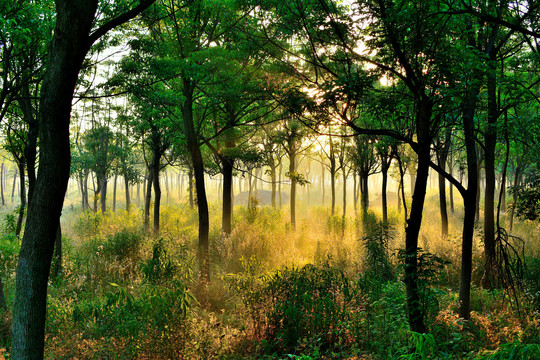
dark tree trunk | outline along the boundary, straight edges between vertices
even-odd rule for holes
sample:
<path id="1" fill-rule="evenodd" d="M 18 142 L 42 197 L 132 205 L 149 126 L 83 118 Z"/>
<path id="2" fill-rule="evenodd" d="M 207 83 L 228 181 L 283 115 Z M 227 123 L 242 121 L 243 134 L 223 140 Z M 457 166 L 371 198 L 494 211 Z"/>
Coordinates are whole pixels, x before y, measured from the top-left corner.
<path id="1" fill-rule="evenodd" d="M 450 210 L 453 215 L 454 212 L 454 199 L 453 192 L 454 186 L 452 185 L 450 185 L 449 190 Z M 453 165 L 452 156 L 449 156 L 448 161 L 448 169 L 449 175 L 453 177 Z"/>
<path id="2" fill-rule="evenodd" d="M 471 92 L 470 97 L 464 104 L 463 121 L 464 135 L 467 157 L 467 166 L 468 174 L 466 196 L 464 196 L 464 205 L 465 209 L 462 240 L 462 262 L 460 280 L 459 299 L 460 307 L 459 314 L 463 319 L 470 319 L 470 291 L 472 272 L 472 249 L 476 208 L 477 202 L 476 196 L 478 180 L 478 159 L 476 151 L 474 121 L 475 105 L 479 90 L 477 89 Z"/>
<path id="3" fill-rule="evenodd" d="M 388 215 L 387 194 L 387 193 L 388 171 L 390 163 L 387 164 L 389 165 L 383 164 L 382 165 L 381 171 L 382 175 L 382 206 L 383 224 L 387 225 L 388 223 Z"/>
<path id="4" fill-rule="evenodd" d="M 11 200 L 11 204 L 13 204 L 14 200 L 15 192 L 17 181 L 16 182 L 18 175 L 18 170 L 16 169 L 14 173 L 12 189 Z"/>
<path id="5" fill-rule="evenodd" d="M 160 207 L 161 197 L 160 176 L 159 178 L 160 172 L 160 165 L 161 153 L 158 151 L 154 151 L 153 166 L 152 165 L 153 176 L 154 202 L 153 226 L 154 236 L 158 236 L 160 229 Z"/>
<path id="6" fill-rule="evenodd" d="M 86 173 L 83 179 L 81 184 L 82 200 L 83 211 L 85 211 L 89 209 L 90 208 L 88 194 L 88 184 L 87 186 L 89 173 Z"/>
<path id="7" fill-rule="evenodd" d="M 2 206 L 5 206 L 4 191 L 4 163 L 2 163 L 0 173 L 0 193 L 2 204 Z"/>
<path id="8" fill-rule="evenodd" d="M 194 207 L 194 191 L 193 186 L 194 178 L 193 180 L 194 175 L 192 166 L 191 168 L 190 166 L 188 174 L 189 190 L 189 201 L 190 209 L 193 209 Z"/>
<path id="9" fill-rule="evenodd" d="M 36 179 L 36 171 L 35 166 L 37 155 L 38 124 L 37 115 L 33 106 L 32 103 L 28 82 L 22 88 L 22 98 L 20 101 L 20 106 L 23 112 L 24 119 L 28 126 L 28 138 L 24 150 L 24 155 L 28 176 L 28 203 L 30 202 L 34 191 Z"/>
<path id="10" fill-rule="evenodd" d="M 116 207 L 117 189 L 117 182 L 118 176 L 119 175 L 115 174 L 113 182 L 113 197 L 112 208 L 112 212 L 114 212 L 116 211 Z"/>
<path id="11" fill-rule="evenodd" d="M 87 40 L 94 16 L 97 3 L 91 2 L 72 2 L 57 0 L 57 16 L 55 34 L 47 60 L 47 67 L 40 96 L 39 132 L 40 144 L 39 171 L 32 200 L 29 207 L 26 228 L 23 238 L 18 262 L 13 317 L 11 357 L 15 359 L 43 359 L 47 287 L 56 234 L 58 229 L 61 211 L 69 178 L 70 158 L 69 127 L 72 97 L 80 68 L 90 45 Z"/>
<path id="12" fill-rule="evenodd" d="M 25 176 L 25 162 L 18 162 L 17 167 L 18 165 L 18 172 L 20 176 L 20 199 L 21 203 L 18 210 L 18 217 L 16 227 L 16 236 L 19 236 L 22 230 L 22 225 L 24 217 L 26 207 L 27 203 L 26 195 Z"/>
<path id="13" fill-rule="evenodd" d="M 154 173 L 151 164 L 148 169 L 148 177 L 145 181 L 145 188 L 146 188 L 145 192 L 144 215 L 144 229 L 145 233 L 148 233 L 150 229 L 150 215 L 151 199 L 153 179 Z"/>
<path id="14" fill-rule="evenodd" d="M 418 238 L 420 229 L 429 173 L 430 159 L 430 146 L 431 142 L 430 123 L 433 103 L 428 99 L 422 97 L 417 104 L 418 108 L 416 116 L 416 123 L 418 142 L 418 163 L 410 213 L 405 231 L 406 232 L 405 247 L 405 282 L 407 298 L 407 313 L 411 330 L 420 333 L 426 333 L 426 327 L 424 323 L 424 312 L 422 304 L 421 291 L 418 281 L 418 265 L 417 261 L 418 245 Z"/>
<path id="15" fill-rule="evenodd" d="M 439 199 L 441 222 L 441 236 L 444 240 L 448 235 L 448 218 L 446 198 L 446 181 L 443 175 L 440 172 L 438 175 L 439 195 Z M 449 152 L 450 143 L 451 139 L 451 131 L 452 130 L 448 129 L 445 136 L 444 142 L 441 149 L 437 152 L 437 158 L 439 167 L 444 171 L 445 171 L 446 164 Z"/>
<path id="16" fill-rule="evenodd" d="M 292 228 L 295 228 L 296 224 L 296 192 L 297 184 L 296 177 L 291 174 L 295 174 L 296 170 L 296 154 L 293 150 L 289 154 L 289 171 L 291 175 L 292 175 L 290 179 L 291 183 L 290 198 L 290 220 Z"/>
<path id="17" fill-rule="evenodd" d="M 194 84 L 191 80 L 183 79 L 184 86 L 183 93 L 185 98 L 182 110 L 184 130 L 188 148 L 191 156 L 194 172 L 199 218 L 199 250 L 198 255 L 202 282 L 210 281 L 209 237 L 209 217 L 207 200 L 204 179 L 204 165 L 197 134 L 195 130 L 193 115 L 193 93 L 195 88 Z"/>
<path id="18" fill-rule="evenodd" d="M 269 163 L 271 179 L 271 202 L 272 208 L 276 209 L 276 190 L 277 186 L 276 181 L 276 168 L 277 168 L 275 159 L 273 155 L 269 155 Z"/>
<path id="19" fill-rule="evenodd" d="M 39 170 L 31 203 L 29 204 L 26 228 L 22 241 L 17 268 L 13 317 L 11 358 L 16 360 L 23 359 L 43 359 L 47 287 L 56 234 L 69 178 L 70 160 L 69 124 L 74 90 L 83 61 L 92 43 L 109 30 L 133 17 L 152 3 L 150 1 L 144 2 L 123 17 L 115 19 L 99 28 L 89 37 L 97 7 L 97 1 L 76 1 L 56 0 L 56 24 L 47 59 L 47 65 L 41 90 L 39 112 L 39 135 L 40 143 Z"/>
<path id="20" fill-rule="evenodd" d="M 495 184 L 496 180 L 495 173 L 495 150 L 497 139 L 497 132 L 496 123 L 498 116 L 498 106 L 496 96 L 496 76 L 494 71 L 488 74 L 487 81 L 488 103 L 488 122 L 484 137 L 485 145 L 484 165 L 485 167 L 485 178 L 486 184 L 484 198 L 484 242 L 485 270 L 482 280 L 482 287 L 491 289 L 497 285 L 498 264 L 496 260 L 495 241 Z"/>
<path id="21" fill-rule="evenodd" d="M 127 177 L 125 175 L 124 180 L 125 192 L 126 206 L 126 210 L 128 213 L 130 212 L 131 202 L 129 187 L 129 182 Z"/>
<path id="22" fill-rule="evenodd" d="M 355 215 L 357 212 L 358 192 L 357 185 L 357 176 L 356 171 L 353 171 L 353 197 L 354 209 Z"/>
<path id="23" fill-rule="evenodd" d="M 232 228 L 232 196 L 233 162 L 226 158 L 223 158 L 222 161 L 223 183 L 222 206 L 222 231 L 227 235 L 231 234 Z M 272 186 L 275 186 L 274 182 Z"/>
<path id="24" fill-rule="evenodd" d="M 101 191 L 100 192 L 100 204 L 101 210 L 104 214 L 107 210 L 106 206 L 107 192 L 107 177 L 105 172 L 103 172 L 98 175 L 98 181 L 99 181 L 101 185 L 100 186 Z"/>

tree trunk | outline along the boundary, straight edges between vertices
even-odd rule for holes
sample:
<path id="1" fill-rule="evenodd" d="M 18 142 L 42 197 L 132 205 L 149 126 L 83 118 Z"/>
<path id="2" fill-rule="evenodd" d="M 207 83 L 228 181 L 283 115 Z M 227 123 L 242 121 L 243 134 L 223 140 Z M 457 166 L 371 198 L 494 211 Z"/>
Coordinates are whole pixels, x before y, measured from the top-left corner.
<path id="1" fill-rule="evenodd" d="M 296 192 L 297 184 L 295 175 L 296 169 L 296 155 L 294 151 L 289 152 L 289 172 L 291 175 L 290 182 L 291 180 L 290 201 L 290 220 L 292 228 L 294 229 L 296 225 Z"/>
<path id="2" fill-rule="evenodd" d="M 115 174 L 113 184 L 113 199 L 112 208 L 112 212 L 115 212 L 116 210 L 116 206 L 117 188 L 117 180 L 118 176 L 119 175 Z"/>
<path id="3" fill-rule="evenodd" d="M 223 182 L 222 205 L 222 230 L 226 235 L 230 235 L 232 228 L 232 190 L 233 168 L 233 162 L 226 158 L 223 158 L 222 161 Z"/>
<path id="4" fill-rule="evenodd" d="M 18 209 L 18 217 L 16 227 L 16 236 L 19 236 L 22 230 L 22 225 L 24 217 L 26 207 L 27 203 L 26 195 L 25 178 L 25 166 L 24 162 L 18 162 L 17 167 L 18 165 L 18 172 L 20 175 L 20 199 L 21 203 Z"/>
<path id="5" fill-rule="evenodd" d="M 193 94 L 195 86 L 191 80 L 184 78 L 182 83 L 184 84 L 183 93 L 185 98 L 182 110 L 184 129 L 187 145 L 191 155 L 194 172 L 199 218 L 199 249 L 198 254 L 201 279 L 204 283 L 210 281 L 209 237 L 209 217 L 207 200 L 204 179 L 204 165 L 197 134 L 195 131 L 193 115 Z"/>
<path id="6" fill-rule="evenodd" d="M 387 195 L 387 188 L 388 174 L 388 170 L 389 166 L 382 164 L 381 173 L 382 171 L 382 206 L 383 224 L 387 225 L 388 223 L 388 216 Z"/>
<path id="7" fill-rule="evenodd" d="M 47 286 L 56 235 L 69 178 L 70 164 L 70 152 L 69 129 L 71 108 L 74 90 L 83 61 L 90 47 L 95 40 L 112 28 L 130 19 L 152 3 L 148 1 L 137 6 L 138 11 L 133 10 L 122 17 L 108 23 L 89 36 L 97 7 L 97 1 L 76 1 L 56 0 L 56 22 L 53 39 L 49 48 L 46 68 L 41 90 L 39 112 L 39 135 L 40 143 L 39 170 L 32 199 L 29 205 L 26 228 L 22 241 L 17 268 L 13 316 L 11 358 L 15 360 L 24 359 L 42 359 L 44 350 L 44 337 L 46 310 Z"/>
<path id="8" fill-rule="evenodd" d="M 476 147 L 474 131 L 474 125 L 475 103 L 480 89 L 476 89 L 471 92 L 470 97 L 464 104 L 463 121 L 464 135 L 467 157 L 467 166 L 468 174 L 466 196 L 464 196 L 464 204 L 465 210 L 463 226 L 461 267 L 459 297 L 459 301 L 460 305 L 459 314 L 464 319 L 470 319 L 470 291 L 472 272 L 472 249 L 474 230 L 476 207 L 477 201 L 476 196 L 478 180 L 478 159 L 476 151 Z"/>
<path id="9" fill-rule="evenodd" d="M 272 208 L 276 209 L 276 190 L 277 186 L 276 181 L 276 170 L 277 166 L 276 165 L 275 159 L 271 154 L 269 157 L 269 163 L 271 178 L 271 202 Z"/>
<path id="10" fill-rule="evenodd" d="M 107 210 L 106 206 L 107 188 L 107 177 L 105 172 L 101 172 L 98 176 L 99 185 L 97 186 L 101 189 L 100 192 L 100 204 L 101 210 L 104 214 Z"/>
<path id="11" fill-rule="evenodd" d="M 39 162 L 39 171 L 32 200 L 29 206 L 26 228 L 22 241 L 17 270 L 13 317 L 11 359 L 43 359 L 46 309 L 47 286 L 56 235 L 58 229 L 60 216 L 69 178 L 70 158 L 69 128 L 72 97 L 80 68 L 90 45 L 87 38 L 92 25 L 97 3 L 91 2 L 72 2 L 57 0 L 56 34 L 52 42 L 47 60 L 47 66 L 42 86 L 40 101 L 39 126 L 40 151 Z"/>
<path id="12" fill-rule="evenodd" d="M 148 178 L 149 179 L 145 180 L 145 184 L 146 190 L 144 191 L 145 195 L 144 214 L 144 232 L 148 234 L 150 227 L 150 214 L 151 200 L 151 196 L 152 192 L 151 192 L 153 181 L 153 177 L 154 173 L 152 167 L 151 169 L 151 164 L 148 170 Z"/>
<path id="13" fill-rule="evenodd" d="M 346 199 L 347 194 L 346 187 L 347 189 L 346 183 L 347 175 L 345 167 L 342 168 L 343 189 L 343 207 L 342 216 L 343 220 L 344 220 L 346 216 L 347 198 Z"/>
<path id="14" fill-rule="evenodd" d="M 126 202 L 126 210 L 129 214 L 131 206 L 131 201 L 129 188 L 129 184 L 128 177 L 124 175 L 125 196 Z"/>
<path id="15" fill-rule="evenodd" d="M 190 166 L 188 174 L 189 190 L 189 201 L 190 209 L 192 209 L 193 211 L 194 205 L 194 191 L 193 186 L 194 178 L 193 180 L 194 175 L 192 166 L 191 168 Z"/>
<path id="16" fill-rule="evenodd" d="M 152 165 L 153 177 L 154 201 L 153 228 L 154 236 L 158 237 L 160 229 L 160 207 L 161 197 L 160 176 L 159 178 L 160 170 L 160 165 L 161 153 L 158 151 L 154 151 L 153 166 Z"/>
<path id="17" fill-rule="evenodd" d="M 355 215 L 357 212 L 358 192 L 357 185 L 357 176 L 356 171 L 353 171 L 353 197 L 354 209 Z"/>
<path id="18" fill-rule="evenodd" d="M 5 206 L 4 191 L 4 163 L 1 164 L 0 177 L 0 194 L 1 198 L 2 206 Z"/>
<path id="19" fill-rule="evenodd" d="M 11 200 L 12 205 L 14 201 L 16 182 L 18 175 L 18 170 L 16 169 L 14 174 L 13 181 L 12 189 Z"/>
<path id="20" fill-rule="evenodd" d="M 485 270 L 482 280 L 482 285 L 484 288 L 491 289 L 497 286 L 498 265 L 496 260 L 495 227 L 495 183 L 496 179 L 495 174 L 495 150 L 497 139 L 497 130 L 498 106 L 496 96 L 496 76 L 494 70 L 488 74 L 487 81 L 488 103 L 488 122 L 484 137 L 485 145 L 484 163 L 486 184 L 484 198 L 484 244 Z"/>
<path id="21" fill-rule="evenodd" d="M 451 184 L 450 183 L 449 192 L 450 210 L 453 215 L 454 212 L 454 201 L 453 190 L 454 186 Z M 449 175 L 453 177 L 453 165 L 452 156 L 449 156 L 448 161 L 448 169 Z"/>

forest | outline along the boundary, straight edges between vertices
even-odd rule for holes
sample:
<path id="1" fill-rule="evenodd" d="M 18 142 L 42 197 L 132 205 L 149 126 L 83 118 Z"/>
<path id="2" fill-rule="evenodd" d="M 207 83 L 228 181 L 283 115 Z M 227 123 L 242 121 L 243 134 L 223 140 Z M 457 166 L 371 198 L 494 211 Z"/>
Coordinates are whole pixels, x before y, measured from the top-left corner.
<path id="1" fill-rule="evenodd" d="M 540 0 L 509 0 L 0 0 L 0 359 L 540 359 Z"/>

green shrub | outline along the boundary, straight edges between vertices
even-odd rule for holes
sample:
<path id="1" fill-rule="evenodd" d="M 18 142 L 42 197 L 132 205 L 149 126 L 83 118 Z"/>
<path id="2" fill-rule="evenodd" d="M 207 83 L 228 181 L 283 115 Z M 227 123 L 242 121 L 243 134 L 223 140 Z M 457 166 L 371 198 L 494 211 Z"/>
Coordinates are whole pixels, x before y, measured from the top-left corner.
<path id="1" fill-rule="evenodd" d="M 327 264 L 320 266 L 308 265 L 299 269 L 291 268 L 276 272 L 268 278 L 262 292 L 272 301 L 272 307 L 266 314 L 268 320 L 267 335 L 267 343 L 271 349 L 280 353 L 285 352 L 292 352 L 301 347 L 302 343 L 311 344 L 317 344 L 322 351 L 339 349 L 349 337 L 347 327 L 351 311 L 349 307 L 352 301 L 353 293 L 348 280 L 342 271 Z"/>
<path id="2" fill-rule="evenodd" d="M 163 242 L 163 238 L 160 238 L 154 243 L 152 253 L 152 258 L 142 263 L 141 268 L 142 273 L 145 280 L 150 283 L 155 284 L 163 283 L 165 281 L 171 280 L 174 275 L 178 270 L 178 265 L 172 260 L 168 254 Z"/>
<path id="3" fill-rule="evenodd" d="M 528 344 L 528 345 L 517 343 L 508 343 L 502 344 L 498 350 L 494 353 L 489 355 L 481 356 L 477 359 L 496 360 L 534 360 L 540 358 L 540 344 Z"/>
<path id="4" fill-rule="evenodd" d="M 102 252 L 104 256 L 118 261 L 122 261 L 131 258 L 137 258 L 141 249 L 143 237 L 140 233 L 124 229 L 112 235 L 107 236 L 106 240 L 103 245 Z"/>

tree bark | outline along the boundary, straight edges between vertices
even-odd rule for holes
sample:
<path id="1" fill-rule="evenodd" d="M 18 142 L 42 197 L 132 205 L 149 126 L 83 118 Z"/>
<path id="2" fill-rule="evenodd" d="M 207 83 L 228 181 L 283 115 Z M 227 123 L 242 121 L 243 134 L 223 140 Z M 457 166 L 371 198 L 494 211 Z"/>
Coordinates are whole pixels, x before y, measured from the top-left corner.
<path id="1" fill-rule="evenodd" d="M 151 200 L 153 180 L 154 173 L 151 164 L 148 169 L 148 179 L 145 180 L 145 186 L 146 188 L 145 193 L 144 216 L 144 229 L 145 233 L 148 233 L 150 229 L 150 214 Z"/>
<path id="2" fill-rule="evenodd" d="M 464 205 L 465 209 L 462 240 L 462 254 L 461 259 L 462 263 L 461 270 L 460 279 L 459 300 L 460 304 L 459 315 L 465 319 L 470 319 L 470 289 L 472 273 L 472 248 L 477 200 L 478 168 L 478 160 L 474 132 L 474 117 L 476 100 L 480 89 L 474 89 L 469 96 L 464 105 L 463 119 L 464 135 L 467 157 L 467 168 L 468 172 L 466 196 L 464 196 Z"/>
<path id="3" fill-rule="evenodd" d="M 22 230 L 22 225 L 24 217 L 26 207 L 27 203 L 26 195 L 25 176 L 25 163 L 20 161 L 17 164 L 18 168 L 18 172 L 20 176 L 20 199 L 21 203 L 18 209 L 18 217 L 16 227 L 16 236 L 19 236 Z"/>
<path id="4" fill-rule="evenodd" d="M 210 281 L 209 237 L 209 219 L 208 206 L 204 178 L 204 165 L 197 134 L 195 131 L 193 115 L 193 96 L 195 85 L 191 80 L 184 78 L 183 94 L 185 98 L 182 110 L 185 138 L 186 136 L 187 146 L 190 152 L 194 171 L 195 182 L 197 197 L 197 202 L 199 217 L 199 250 L 198 254 L 201 279 L 204 283 Z"/>
<path id="5" fill-rule="evenodd" d="M 411 330 L 420 333 L 425 333 L 427 329 L 424 323 L 424 311 L 422 305 L 421 290 L 419 285 L 417 256 L 418 250 L 418 238 L 420 229 L 429 173 L 430 159 L 430 146 L 431 142 L 430 125 L 432 110 L 432 101 L 422 96 L 417 103 L 418 108 L 416 116 L 416 123 L 418 142 L 418 150 L 417 148 L 418 161 L 410 214 L 405 231 L 406 232 L 405 247 L 405 282 L 407 298 L 407 312 L 409 323 Z"/>
<path id="6" fill-rule="evenodd" d="M 296 193 L 297 183 L 295 174 L 296 170 L 296 152 L 291 148 L 292 151 L 289 152 L 289 172 L 291 175 L 290 182 L 291 180 L 290 201 L 290 220 L 292 228 L 295 228 L 296 224 Z"/>
<path id="7" fill-rule="evenodd" d="M 0 193 L 2 204 L 2 206 L 5 206 L 4 191 L 4 163 L 1 164 L 0 177 Z"/>
<path id="8" fill-rule="evenodd" d="M 154 236 L 158 236 L 160 229 L 160 207 L 161 197 L 160 176 L 159 178 L 160 172 L 160 166 L 161 152 L 154 150 L 153 167 L 152 165 L 153 177 L 154 201 L 153 228 Z"/>
<path id="9" fill-rule="evenodd" d="M 117 182 L 118 176 L 119 175 L 115 174 L 113 182 L 113 199 L 112 208 L 112 212 L 114 212 L 116 211 L 116 207 L 117 189 Z"/>
<path id="10" fill-rule="evenodd" d="M 226 158 L 223 158 L 222 163 L 223 183 L 222 206 L 222 230 L 226 235 L 230 235 L 232 228 L 232 190 L 233 168 L 233 162 Z M 273 188 L 276 186 L 273 182 Z M 274 205 L 275 207 L 275 200 Z"/>
<path id="11" fill-rule="evenodd" d="M 39 117 L 39 132 L 40 144 L 39 171 L 33 196 L 28 211 L 26 230 L 23 237 L 17 269 L 12 332 L 12 359 L 43 359 L 47 287 L 54 245 L 64 198 L 69 178 L 70 158 L 69 127 L 72 97 L 80 68 L 90 45 L 88 38 L 98 2 L 88 1 L 71 2 L 63 0 L 56 0 L 57 11 L 55 35 L 51 45 L 47 61 L 47 67 L 41 91 Z"/>
<path id="12" fill-rule="evenodd" d="M 131 201 L 129 188 L 129 184 L 128 177 L 124 175 L 125 196 L 126 202 L 126 210 L 129 214 L 131 206 Z"/>
<path id="13" fill-rule="evenodd" d="M 496 76 L 493 68 L 487 78 L 488 106 L 488 121 L 484 136 L 485 146 L 484 164 L 485 168 L 485 178 L 486 184 L 484 198 L 484 242 L 485 270 L 482 280 L 482 287 L 491 289 L 497 286 L 498 265 L 496 260 L 495 241 L 495 184 L 496 180 L 495 173 L 495 151 L 497 139 L 497 132 L 496 123 L 498 116 L 498 106 L 496 96 Z"/>

